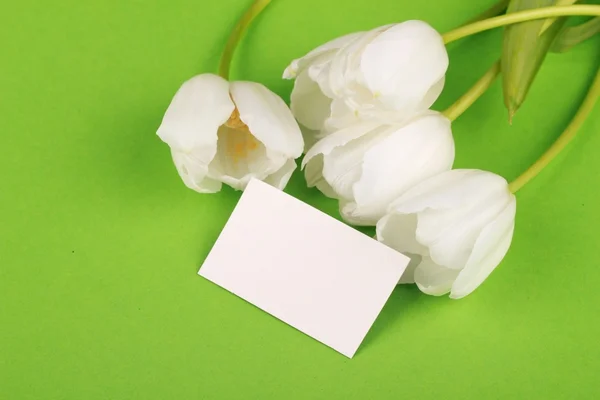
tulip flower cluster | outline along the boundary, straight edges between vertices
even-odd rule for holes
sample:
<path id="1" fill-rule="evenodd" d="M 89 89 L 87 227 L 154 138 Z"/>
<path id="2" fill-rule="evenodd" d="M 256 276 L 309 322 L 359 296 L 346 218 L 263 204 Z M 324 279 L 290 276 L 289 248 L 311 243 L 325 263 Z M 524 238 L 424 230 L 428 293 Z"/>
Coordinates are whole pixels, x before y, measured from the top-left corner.
<path id="1" fill-rule="evenodd" d="M 316 142 L 306 153 L 303 162 L 307 183 L 339 201 L 341 215 L 347 222 L 357 225 L 377 225 L 377 239 L 411 258 L 410 266 L 401 279 L 401 283 L 416 283 L 423 292 L 434 295 L 449 293 L 455 298 L 466 296 L 483 281 L 506 254 L 512 238 L 516 206 L 515 198 L 504 179 L 490 172 L 470 170 L 451 170 L 455 152 L 450 119 L 430 108 L 442 91 L 448 64 L 448 55 L 441 35 L 424 21 L 407 21 L 338 38 L 319 47 L 291 63 L 284 73 L 285 78 L 297 77 L 291 96 L 291 110 L 303 129 L 306 143 Z"/>
<path id="2" fill-rule="evenodd" d="M 223 183 L 242 191 L 253 177 L 283 190 L 297 166 L 296 159 L 305 153 L 302 163 L 307 185 L 338 201 L 341 218 L 353 225 L 376 226 L 376 239 L 410 257 L 411 261 L 399 283 L 416 283 L 423 293 L 461 298 L 473 292 L 501 262 L 510 247 L 515 226 L 516 200 L 514 193 L 536 174 L 565 146 L 591 110 L 600 90 L 600 74 L 575 118 L 556 145 L 537 163 L 511 184 L 499 175 L 487 171 L 453 169 L 455 150 L 451 127 L 452 121 L 489 87 L 500 72 L 500 65 L 514 75 L 518 68 L 528 68 L 524 62 L 509 64 L 506 54 L 456 105 L 442 113 L 431 108 L 443 90 L 449 60 L 445 45 L 450 41 L 491 28 L 536 19 L 573 15 L 600 15 L 600 6 L 561 6 L 522 11 L 474 23 L 442 35 L 425 22 L 413 20 L 346 35 L 328 42 L 290 63 L 283 73 L 284 79 L 294 79 L 289 108 L 282 99 L 261 84 L 228 80 L 229 64 L 237 41 L 252 20 L 270 0 L 257 0 L 232 35 L 222 59 L 221 76 L 206 74 L 196 76 L 183 84 L 170 104 L 158 132 L 159 137 L 170 146 L 174 163 L 184 183 L 199 193 L 219 192 Z M 522 102 L 543 57 L 538 50 L 536 60 L 522 77 L 528 83 L 516 93 L 505 91 L 510 117 Z M 558 38 L 561 24 L 548 29 L 554 19 L 538 23 Z M 507 42 L 511 50 L 520 44 L 513 31 L 508 31 Z M 539 46 L 547 51 L 548 41 L 540 41 Z"/>

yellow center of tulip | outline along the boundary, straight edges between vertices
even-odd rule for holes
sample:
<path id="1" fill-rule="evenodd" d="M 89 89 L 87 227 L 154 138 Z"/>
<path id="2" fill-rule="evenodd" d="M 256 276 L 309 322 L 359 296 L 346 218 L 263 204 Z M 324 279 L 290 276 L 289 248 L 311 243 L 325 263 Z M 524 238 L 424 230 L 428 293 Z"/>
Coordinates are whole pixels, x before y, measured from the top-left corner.
<path id="1" fill-rule="evenodd" d="M 236 106 L 231 114 L 229 118 L 225 123 L 225 127 L 226 126 L 233 129 L 244 129 L 249 132 L 247 125 L 241 120 L 240 116 L 239 111 Z"/>
<path id="2" fill-rule="evenodd" d="M 239 112 L 236 106 L 228 119 L 225 123 L 224 126 L 233 130 L 230 134 L 226 143 L 226 149 L 227 155 L 231 157 L 235 164 L 249 155 L 250 152 L 258 148 L 260 143 L 251 133 L 247 125 L 241 120 Z"/>

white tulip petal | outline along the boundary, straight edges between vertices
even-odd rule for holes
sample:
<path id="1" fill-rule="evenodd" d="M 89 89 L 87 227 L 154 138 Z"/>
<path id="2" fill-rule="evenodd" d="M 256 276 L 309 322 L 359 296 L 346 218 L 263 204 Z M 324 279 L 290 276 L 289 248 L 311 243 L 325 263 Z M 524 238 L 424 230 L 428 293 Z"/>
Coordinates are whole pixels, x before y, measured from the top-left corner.
<path id="1" fill-rule="evenodd" d="M 319 154 L 313 158 L 305 165 L 302 162 L 302 166 L 305 170 L 305 178 L 308 187 L 314 187 L 318 181 L 323 179 L 322 171 L 323 167 L 323 155 Z"/>
<path id="2" fill-rule="evenodd" d="M 443 172 L 428 179 L 411 188 L 391 204 L 389 209 L 403 214 L 416 213 L 426 209 L 451 209 L 478 202 L 483 194 L 506 190 L 506 179 L 487 171 L 464 169 L 455 169 Z"/>
<path id="3" fill-rule="evenodd" d="M 334 199 L 339 199 L 339 197 L 337 194 L 325 179 L 322 179 L 315 184 L 315 187 L 319 190 L 327 197 Z"/>
<path id="4" fill-rule="evenodd" d="M 353 40 L 345 44 L 335 55 L 328 64 L 326 69 L 327 75 L 321 74 L 322 78 L 318 81 L 324 93 L 328 93 L 332 97 L 339 97 L 345 94 L 344 89 L 348 83 L 348 80 L 351 74 L 351 58 L 353 54 L 362 49 L 372 39 L 373 35 L 370 31 L 359 35 L 355 36 Z"/>
<path id="5" fill-rule="evenodd" d="M 336 147 L 327 154 L 324 154 L 324 162 L 323 175 L 325 179 L 331 186 L 342 198 L 353 199 L 354 195 L 353 187 L 363 173 L 363 162 L 366 152 L 373 146 L 385 139 L 382 133 L 382 129 L 378 127 L 340 146 Z M 354 130 L 358 126 L 353 126 L 343 131 Z M 323 140 L 329 139 L 330 135 Z M 351 132 L 348 136 L 352 136 Z"/>
<path id="6" fill-rule="evenodd" d="M 288 159 L 284 165 L 276 172 L 268 176 L 263 181 L 281 190 L 285 188 L 297 166 L 297 165 L 294 159 Z"/>
<path id="7" fill-rule="evenodd" d="M 323 155 L 319 154 L 313 158 L 306 164 L 305 169 L 305 177 L 308 187 L 316 187 L 326 196 L 331 198 L 338 199 L 338 196 L 324 178 L 322 174 L 323 166 Z"/>
<path id="8" fill-rule="evenodd" d="M 417 218 L 416 214 L 407 214 L 409 215 L 390 213 L 379 220 L 376 226 L 377 240 L 386 245 L 402 253 L 409 253 L 423 255 L 427 255 L 427 247 L 418 242 L 416 238 Z"/>
<path id="9" fill-rule="evenodd" d="M 195 160 L 193 158 L 190 154 L 174 151 L 172 151 L 172 158 L 178 172 L 184 183 L 187 187 L 200 193 L 215 193 L 221 190 L 222 183 L 206 176 L 208 172 L 208 167 L 202 163 Z"/>
<path id="10" fill-rule="evenodd" d="M 390 213 L 385 216 L 377 222 L 377 240 L 386 245 L 400 252 L 411 259 L 411 260 L 398 283 L 402 284 L 409 283 L 414 283 L 414 273 L 417 267 L 421 262 L 424 256 L 428 256 L 428 249 L 416 240 L 417 216 L 413 214 L 406 215 Z"/>
<path id="11" fill-rule="evenodd" d="M 454 160 L 454 144 L 449 120 L 438 113 L 429 113 L 414 120 L 401 128 L 390 127 L 384 140 L 373 146 L 364 154 L 364 162 L 362 166 L 362 175 L 353 188 L 353 196 L 359 208 L 364 208 L 379 218 L 384 215 L 389 205 L 397 198 L 414 185 L 430 177 L 450 169 Z"/>
<path id="12" fill-rule="evenodd" d="M 323 94 L 327 97 L 331 99 L 335 97 L 334 93 L 331 90 L 329 83 L 329 74 L 330 66 L 331 62 L 335 55 L 335 52 L 331 52 L 316 58 L 310 66 L 306 70 L 310 79 L 314 81 L 318 86 Z"/>
<path id="13" fill-rule="evenodd" d="M 444 295 L 450 291 L 453 283 L 460 271 L 443 267 L 434 263 L 430 258 L 423 258 L 422 262 L 416 267 L 414 278 L 417 285 L 421 291 L 429 295 L 438 296 Z"/>
<path id="14" fill-rule="evenodd" d="M 171 102 L 165 114 L 157 133 L 160 138 L 174 150 L 180 152 L 195 152 L 195 157 L 201 162 L 207 164 L 212 160 L 216 151 L 217 143 L 217 130 L 219 126 L 225 123 L 235 108 L 229 94 L 229 83 L 221 77 L 211 74 L 203 74 L 194 77 L 184 83 L 177 92 Z"/>
<path id="15" fill-rule="evenodd" d="M 304 151 L 305 153 L 311 148 L 320 140 L 321 140 L 324 136 L 321 130 L 312 130 L 299 124 L 300 129 L 302 133 L 304 145 Z"/>
<path id="16" fill-rule="evenodd" d="M 203 181 L 198 183 L 198 187 L 197 191 L 201 193 L 215 193 L 220 191 L 222 187 L 222 182 L 206 177 L 205 177 Z"/>
<path id="17" fill-rule="evenodd" d="M 344 96 L 350 94 L 347 90 L 350 83 L 361 79 L 360 72 L 360 64 L 361 60 L 360 56 L 365 48 L 382 32 L 390 28 L 393 25 L 386 25 L 371 30 L 355 36 L 342 47 L 340 49 L 332 59 L 328 69 L 329 75 L 326 81 L 328 87 L 321 89 L 326 93 L 330 92 L 336 96 Z"/>
<path id="18" fill-rule="evenodd" d="M 474 291 L 492 272 L 498 265 L 507 253 L 511 243 L 514 230 L 514 224 L 516 209 L 516 201 L 513 195 L 511 200 L 503 211 L 499 214 L 497 218 L 482 230 L 481 234 L 475 243 L 474 249 L 465 267 L 460 273 L 452 286 L 450 297 L 457 299 L 466 296 Z"/>
<path id="19" fill-rule="evenodd" d="M 446 72 L 448 65 L 448 55 L 441 35 L 434 29 L 423 21 L 407 21 L 395 25 L 383 32 L 371 41 L 363 51 L 360 66 L 363 78 L 363 83 L 376 95 L 382 103 L 393 109 L 399 110 L 421 102 L 430 90 L 434 86 L 440 81 Z"/>
<path id="20" fill-rule="evenodd" d="M 301 155 L 304 147 L 301 131 L 290 110 L 281 98 L 261 84 L 253 82 L 239 82 L 231 82 L 230 90 L 233 100 L 239 112 L 240 118 L 248 127 L 250 131 L 268 149 L 282 154 L 291 158 L 296 158 Z"/>
<path id="21" fill-rule="evenodd" d="M 418 241 L 429 247 L 430 255 L 435 262 L 446 267 L 456 269 L 462 269 L 469 258 L 476 240 L 485 226 L 496 218 L 506 207 L 512 196 L 505 184 L 502 191 L 492 192 L 478 203 L 447 210 L 425 210 L 418 214 L 418 226 L 416 234 Z"/>
<path id="22" fill-rule="evenodd" d="M 324 157 L 324 162 L 323 175 L 325 179 L 339 196 L 347 199 L 352 198 L 352 187 L 362 173 L 362 160 L 364 152 L 360 143 L 362 138 L 351 142 L 346 146 L 334 149 L 327 157 Z"/>
<path id="23" fill-rule="evenodd" d="M 293 114 L 300 124 L 312 130 L 320 130 L 323 126 L 325 120 L 329 117 L 331 104 L 331 100 L 323 94 L 318 84 L 309 77 L 307 71 L 303 71 L 294 82 L 294 87 L 291 94 L 290 101 L 290 107 Z"/>
<path id="24" fill-rule="evenodd" d="M 344 99 L 335 99 L 331 102 L 330 115 L 326 120 L 323 127 L 326 136 L 326 134 L 340 130 L 354 124 L 361 123 L 361 120 L 357 111 L 349 107 Z"/>
<path id="25" fill-rule="evenodd" d="M 445 85 L 445 74 L 440 80 L 433 85 L 425 95 L 422 100 L 420 104 L 416 108 L 416 110 L 426 110 L 431 108 L 431 107 L 439 97 L 441 94 Z"/>
<path id="26" fill-rule="evenodd" d="M 304 69 L 312 63 L 318 57 L 324 54 L 334 52 L 348 43 L 352 41 L 356 37 L 362 35 L 363 32 L 356 32 L 340 37 L 334 39 L 314 49 L 301 58 L 293 60 L 291 64 L 286 68 L 283 74 L 283 79 L 293 79 Z"/>
<path id="27" fill-rule="evenodd" d="M 344 221 L 350 224 L 358 226 L 375 226 L 379 220 L 379 216 L 375 214 L 364 208 L 358 208 L 356 202 L 346 199 L 341 199 L 339 203 L 339 211 Z"/>
<path id="28" fill-rule="evenodd" d="M 352 141 L 370 133 L 375 129 L 379 127 L 379 125 L 375 123 L 365 123 L 363 124 L 357 124 L 341 130 L 332 133 L 319 140 L 305 155 L 302 162 L 302 168 L 304 168 L 311 159 L 319 154 L 326 155 L 330 154 L 336 147 L 343 146 Z"/>

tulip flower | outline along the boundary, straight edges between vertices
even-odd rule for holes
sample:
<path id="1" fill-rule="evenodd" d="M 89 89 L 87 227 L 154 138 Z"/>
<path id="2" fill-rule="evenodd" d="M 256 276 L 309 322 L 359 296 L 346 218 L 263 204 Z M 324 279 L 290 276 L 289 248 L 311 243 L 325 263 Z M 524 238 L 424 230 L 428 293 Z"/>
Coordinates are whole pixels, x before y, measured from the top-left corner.
<path id="1" fill-rule="evenodd" d="M 516 206 L 516 200 L 505 179 L 493 173 L 477 170 L 450 170 L 437 175 L 413 187 L 391 204 L 387 215 L 377 223 L 377 240 L 411 257 L 411 261 L 400 283 L 416 282 L 421 291 L 431 295 L 442 295 L 450 292 L 450 298 L 461 298 L 473 292 L 495 269 L 508 251 L 513 235 Z"/>
<path id="2" fill-rule="evenodd" d="M 316 187 L 326 195 L 339 200 L 342 217 L 347 221 L 356 225 L 374 225 L 385 213 L 390 203 L 409 188 L 427 178 L 448 170 L 452 167 L 454 156 L 454 144 L 449 120 L 440 113 L 429 111 L 403 125 L 384 125 L 372 122 L 360 122 L 335 132 L 317 142 L 306 154 L 303 161 L 308 187 Z"/>
<path id="3" fill-rule="evenodd" d="M 355 33 L 338 38 L 319 47 L 291 63 L 284 73 L 286 79 L 296 78 L 291 97 L 291 110 L 305 131 L 305 138 L 321 136 L 360 121 L 375 120 L 390 123 L 401 123 L 430 108 L 442 91 L 448 63 L 448 55 L 441 36 L 437 31 L 423 21 L 410 20 L 402 23 L 380 27 L 366 32 Z"/>
<path id="4" fill-rule="evenodd" d="M 229 82 L 219 76 L 211 74 L 201 74 L 185 82 L 177 92 L 167 110 L 157 134 L 171 149 L 173 160 L 178 172 L 186 186 L 200 193 L 213 193 L 219 191 L 223 183 L 242 191 L 252 178 L 260 179 L 280 189 L 284 188 L 296 166 L 295 159 L 301 155 L 303 148 L 302 134 L 289 109 L 282 99 L 262 85 L 254 82 Z"/>

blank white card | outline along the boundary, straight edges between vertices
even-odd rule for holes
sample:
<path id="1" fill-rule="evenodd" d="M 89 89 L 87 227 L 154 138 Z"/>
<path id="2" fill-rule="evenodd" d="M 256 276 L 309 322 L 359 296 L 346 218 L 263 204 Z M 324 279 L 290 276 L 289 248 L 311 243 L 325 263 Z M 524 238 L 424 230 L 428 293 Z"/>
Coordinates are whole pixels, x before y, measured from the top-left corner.
<path id="1" fill-rule="evenodd" d="M 312 207 L 258 180 L 252 180 L 248 186 L 215 244 L 199 271 L 200 275 L 328 346 L 349 357 L 353 356 L 392 292 L 410 259 Z"/>

